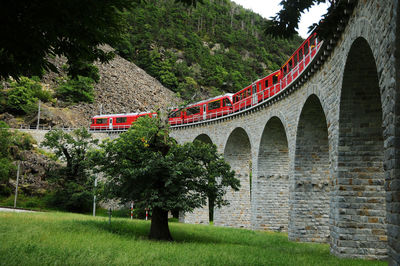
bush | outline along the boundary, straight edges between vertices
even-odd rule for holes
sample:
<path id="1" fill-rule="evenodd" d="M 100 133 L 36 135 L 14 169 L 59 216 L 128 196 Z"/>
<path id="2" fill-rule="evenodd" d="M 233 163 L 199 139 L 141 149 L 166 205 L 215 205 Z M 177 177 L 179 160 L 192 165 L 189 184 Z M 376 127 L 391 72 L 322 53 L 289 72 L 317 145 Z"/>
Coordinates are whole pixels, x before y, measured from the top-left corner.
<path id="1" fill-rule="evenodd" d="M 77 61 L 67 67 L 68 72 L 70 76 L 74 79 L 79 77 L 79 75 L 90 78 L 95 82 L 97 83 L 100 79 L 99 71 L 97 67 L 87 62 L 81 61 Z"/>
<path id="2" fill-rule="evenodd" d="M 14 81 L 10 83 L 11 90 L 6 94 L 7 102 L 7 109 L 14 113 L 21 114 L 25 114 L 34 113 L 37 109 L 37 103 L 39 99 L 44 102 L 48 102 L 52 100 L 52 96 L 51 92 L 43 90 L 38 77 L 27 78 L 22 76 L 18 81 Z M 0 96 L 0 101 L 2 100 Z"/>
<path id="3" fill-rule="evenodd" d="M 76 78 L 70 79 L 65 82 L 59 86 L 56 90 L 56 96 L 66 102 L 70 103 L 74 103 L 85 102 L 92 103 L 94 100 L 94 80 L 88 77 L 79 76 Z"/>
<path id="4" fill-rule="evenodd" d="M 69 182 L 63 185 L 65 186 L 57 189 L 52 193 L 49 194 L 46 200 L 47 205 L 54 208 L 71 212 L 76 212 L 83 213 L 91 211 L 92 207 L 93 199 L 93 194 L 85 189 L 83 186 L 78 185 L 73 182 Z"/>
<path id="5" fill-rule="evenodd" d="M 14 133 L 13 136 L 12 140 L 13 144 L 23 150 L 31 150 L 33 147 L 33 145 L 37 144 L 37 141 L 29 134 L 28 133 L 15 131 L 15 135 Z"/>

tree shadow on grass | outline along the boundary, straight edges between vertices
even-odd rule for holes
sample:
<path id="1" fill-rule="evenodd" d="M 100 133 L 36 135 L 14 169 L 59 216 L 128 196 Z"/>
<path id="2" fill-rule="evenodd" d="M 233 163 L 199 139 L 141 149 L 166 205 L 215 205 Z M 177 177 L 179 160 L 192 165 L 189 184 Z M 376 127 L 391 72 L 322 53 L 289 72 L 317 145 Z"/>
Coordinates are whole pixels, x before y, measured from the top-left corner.
<path id="1" fill-rule="evenodd" d="M 243 240 L 243 233 L 254 235 L 256 238 L 257 233 L 253 231 L 244 232 L 238 229 L 226 228 L 219 228 L 220 230 L 214 232 L 209 226 L 199 226 L 199 228 L 195 228 L 191 226 L 186 227 L 179 224 L 170 224 L 171 233 L 174 240 L 173 243 L 182 244 L 188 243 L 207 244 L 218 244 L 231 245 L 250 246 L 256 248 L 264 248 L 281 244 L 284 240 L 284 236 L 280 237 L 271 238 L 271 241 L 265 242 L 265 240 L 261 241 L 248 240 L 246 241 Z M 88 231 L 92 230 L 106 232 L 128 239 L 145 240 L 151 241 L 148 237 L 150 229 L 150 223 L 147 223 L 135 220 L 131 221 L 127 219 L 126 221 L 120 220 L 112 220 L 110 225 L 107 220 L 85 220 L 71 221 L 76 225 L 83 227 L 82 230 Z M 295 245 L 295 243 L 289 243 L 289 245 Z M 163 241 L 156 241 L 161 243 Z"/>
<path id="2" fill-rule="evenodd" d="M 112 221 L 110 225 L 107 221 L 101 221 L 89 220 L 85 221 L 79 220 L 81 221 L 74 221 L 74 223 L 84 227 L 90 230 L 96 230 L 111 233 L 119 236 L 124 238 L 144 240 L 148 239 L 148 237 L 150 226 L 149 224 L 142 223 L 138 223 L 127 221 Z"/>

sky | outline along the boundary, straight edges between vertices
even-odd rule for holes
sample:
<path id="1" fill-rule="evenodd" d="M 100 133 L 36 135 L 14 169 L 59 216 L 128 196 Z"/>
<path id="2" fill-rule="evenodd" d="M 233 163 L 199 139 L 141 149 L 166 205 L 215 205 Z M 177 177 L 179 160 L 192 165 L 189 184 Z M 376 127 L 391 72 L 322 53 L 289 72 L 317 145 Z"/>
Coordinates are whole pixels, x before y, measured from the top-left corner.
<path id="1" fill-rule="evenodd" d="M 282 1 L 280 0 L 231 0 L 234 2 L 242 6 L 247 9 L 250 9 L 255 12 L 268 19 L 276 15 L 282 7 L 278 4 Z M 329 4 L 325 3 L 326 4 L 322 4 L 314 6 L 307 12 L 302 15 L 299 25 L 298 31 L 300 36 L 304 38 L 308 37 L 308 27 L 315 23 L 319 21 L 322 15 L 326 13 L 327 8 Z"/>

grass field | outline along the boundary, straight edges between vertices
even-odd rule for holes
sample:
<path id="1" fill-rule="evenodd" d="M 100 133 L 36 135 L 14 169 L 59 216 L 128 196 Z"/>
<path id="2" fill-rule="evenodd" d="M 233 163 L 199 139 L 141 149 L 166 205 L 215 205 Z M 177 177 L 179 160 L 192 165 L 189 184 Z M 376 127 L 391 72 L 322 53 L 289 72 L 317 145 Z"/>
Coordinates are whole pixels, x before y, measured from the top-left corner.
<path id="1" fill-rule="evenodd" d="M 159 242 L 146 240 L 151 222 L 118 218 L 113 218 L 110 226 L 107 218 L 65 213 L 49 212 L 47 213 L 0 213 L 0 265 L 146 265 L 385 265 L 386 262 L 340 259 L 329 254 L 329 245 L 288 242 L 286 234 L 280 233 L 262 232 L 202 225 L 191 225 L 175 223 L 170 223 L 170 228 L 175 242 Z"/>

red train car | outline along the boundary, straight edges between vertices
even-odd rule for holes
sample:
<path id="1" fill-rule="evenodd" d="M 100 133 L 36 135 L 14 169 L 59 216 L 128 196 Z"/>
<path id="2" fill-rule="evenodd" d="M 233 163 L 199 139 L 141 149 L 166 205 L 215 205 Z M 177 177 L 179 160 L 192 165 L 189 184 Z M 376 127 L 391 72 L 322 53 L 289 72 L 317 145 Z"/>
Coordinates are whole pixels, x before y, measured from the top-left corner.
<path id="1" fill-rule="evenodd" d="M 309 64 L 312 60 L 320 46 L 321 42 L 317 37 L 316 33 L 312 33 L 300 46 L 292 55 L 288 61 L 281 67 L 281 74 L 282 72 L 281 81 L 281 85 L 282 89 L 286 87 L 296 79 L 300 74 Z"/>
<path id="2" fill-rule="evenodd" d="M 148 116 L 152 117 L 158 114 L 154 112 L 143 112 L 141 113 L 134 113 L 120 114 L 116 114 L 100 115 L 92 117 L 92 122 L 90 126 L 90 130 L 125 130 L 129 128 L 132 124 L 134 122 L 140 117 L 144 116 Z"/>
<path id="3" fill-rule="evenodd" d="M 214 118 L 221 116 L 226 115 L 232 112 L 232 94 L 225 94 L 190 105 L 182 109 L 176 109 L 170 113 L 169 118 L 169 123 L 172 125 L 176 125 L 186 123 L 191 123 Z"/>
<path id="4" fill-rule="evenodd" d="M 241 90 L 233 95 L 233 110 L 234 112 L 248 108 L 261 102 L 275 94 L 280 91 L 280 70 L 279 70 L 263 78 L 256 81 L 249 86 Z"/>

